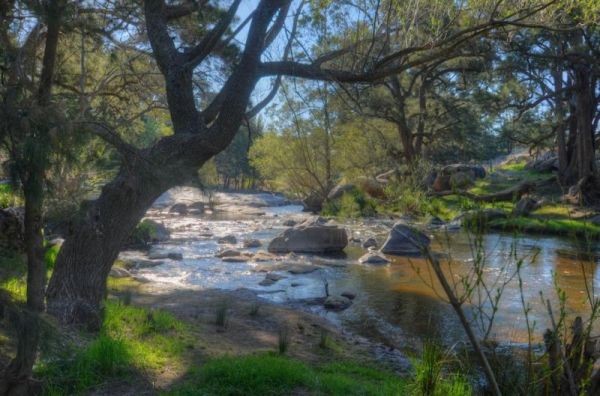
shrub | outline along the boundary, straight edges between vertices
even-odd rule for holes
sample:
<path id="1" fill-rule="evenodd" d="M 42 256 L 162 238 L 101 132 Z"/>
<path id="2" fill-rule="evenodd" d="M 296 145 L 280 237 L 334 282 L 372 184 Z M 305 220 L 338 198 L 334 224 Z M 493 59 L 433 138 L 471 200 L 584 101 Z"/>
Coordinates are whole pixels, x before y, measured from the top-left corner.
<path id="1" fill-rule="evenodd" d="M 145 219 L 136 226 L 130 237 L 130 243 L 134 245 L 146 246 L 151 243 L 153 239 L 157 237 L 157 231 L 155 223 L 147 219 Z"/>
<path id="2" fill-rule="evenodd" d="M 324 206 L 321 214 L 328 216 L 337 216 L 347 218 L 369 217 L 374 215 L 377 213 L 375 201 L 367 197 L 365 193 L 355 188 L 354 190 L 344 193 L 341 198 L 333 201 L 328 201 Z"/>

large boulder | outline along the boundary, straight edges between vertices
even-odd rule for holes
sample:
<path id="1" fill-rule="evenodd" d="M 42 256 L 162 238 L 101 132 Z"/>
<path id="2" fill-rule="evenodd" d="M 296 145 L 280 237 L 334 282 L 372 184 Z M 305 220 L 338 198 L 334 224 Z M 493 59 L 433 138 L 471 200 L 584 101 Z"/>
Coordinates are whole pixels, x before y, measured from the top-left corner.
<path id="1" fill-rule="evenodd" d="M 345 229 L 337 226 L 328 224 L 324 219 L 317 217 L 308 220 L 292 228 L 287 229 L 281 234 L 272 240 L 268 247 L 268 252 L 279 253 L 297 252 L 304 253 L 323 253 L 340 252 L 348 245 L 348 237 Z"/>
<path id="2" fill-rule="evenodd" d="M 304 211 L 309 212 L 317 213 L 321 211 L 324 201 L 324 197 L 320 194 L 316 192 L 311 192 L 303 201 L 302 199 L 302 204 L 304 208 Z"/>
<path id="3" fill-rule="evenodd" d="M 484 167 L 480 165 L 466 164 L 459 163 L 455 164 L 448 165 L 442 168 L 440 173 L 447 176 L 450 176 L 457 173 L 466 173 L 470 175 L 474 179 L 484 178 L 486 176 L 486 172 Z"/>
<path id="4" fill-rule="evenodd" d="M 539 202 L 533 198 L 526 196 L 520 199 L 516 204 L 512 212 L 513 216 L 527 216 L 533 211 L 539 207 Z"/>
<path id="5" fill-rule="evenodd" d="M 450 175 L 449 184 L 452 189 L 465 189 L 471 186 L 474 182 L 474 178 L 472 174 L 468 172 L 457 172 Z"/>
<path id="6" fill-rule="evenodd" d="M 594 225 L 599 226 L 600 226 L 600 214 L 597 214 L 591 217 L 586 219 L 586 221 Z"/>
<path id="7" fill-rule="evenodd" d="M 557 154 L 552 151 L 548 151 L 538 156 L 534 159 L 529 161 L 524 167 L 529 170 L 534 170 L 540 172 L 547 172 L 556 171 L 559 169 L 559 165 L 558 158 Z"/>
<path id="8" fill-rule="evenodd" d="M 23 208 L 8 208 L 6 209 L 0 209 L 0 250 L 21 251 L 24 249 L 24 212 Z"/>
<path id="9" fill-rule="evenodd" d="M 393 227 L 387 239 L 380 250 L 382 253 L 391 255 L 402 256 L 420 256 L 424 247 L 429 246 L 430 242 L 429 237 L 411 226 L 398 222 Z"/>

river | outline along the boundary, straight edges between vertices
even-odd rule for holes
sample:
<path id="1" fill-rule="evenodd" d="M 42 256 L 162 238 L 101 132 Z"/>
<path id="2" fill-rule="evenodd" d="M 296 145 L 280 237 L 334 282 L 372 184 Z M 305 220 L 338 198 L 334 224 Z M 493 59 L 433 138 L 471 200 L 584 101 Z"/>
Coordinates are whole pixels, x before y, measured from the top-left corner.
<path id="1" fill-rule="evenodd" d="M 147 213 L 147 217 L 163 222 L 171 232 L 171 240 L 153 247 L 163 251 L 175 251 L 184 255 L 182 260 L 162 260 L 164 264 L 139 270 L 136 275 L 166 287 L 188 288 L 251 289 L 261 298 L 320 314 L 346 330 L 374 341 L 403 350 L 417 349 L 424 339 L 436 339 L 449 346 L 464 341 L 464 335 L 457 319 L 424 260 L 396 257 L 391 264 L 383 266 L 362 265 L 356 260 L 366 251 L 357 243 L 350 243 L 343 256 L 323 257 L 304 255 L 286 256 L 277 260 L 262 262 L 224 262 L 214 255 L 225 246 L 217 243 L 219 237 L 232 234 L 237 237 L 237 245 L 227 247 L 255 253 L 266 248 L 270 240 L 287 228 L 283 223 L 290 219 L 301 221 L 308 216 L 299 205 L 290 204 L 282 196 L 267 194 L 232 194 L 218 193 L 209 199 L 195 188 L 176 188 L 163 195 Z M 482 273 L 493 294 L 498 286 L 506 282 L 490 337 L 503 344 L 520 345 L 527 342 L 527 331 L 521 289 L 528 308 L 530 324 L 534 324 L 534 338 L 537 342 L 550 323 L 545 301 L 549 300 L 557 316 L 559 307 L 556 289 L 560 288 L 566 295 L 564 310 L 570 317 L 581 315 L 586 319 L 590 311 L 586 297 L 600 287 L 599 257 L 600 247 L 596 244 L 591 247 L 591 254 L 582 255 L 575 241 L 547 236 L 515 236 L 511 234 L 492 233 L 484 235 L 481 243 L 485 256 L 485 266 Z M 430 231 L 434 250 L 440 253 L 448 277 L 458 282 L 473 269 L 473 236 L 463 231 L 455 232 Z M 394 221 L 380 219 L 341 222 L 356 240 L 375 237 L 381 245 Z M 357 295 L 349 309 L 339 312 L 326 311 L 320 304 L 314 304 L 314 299 L 324 296 L 326 282 L 332 295 L 350 292 Z M 169 206 L 176 202 L 192 203 L 200 200 L 213 203 L 214 212 L 200 215 L 180 215 L 167 212 Z M 294 275 L 280 268 L 284 262 L 306 263 L 318 266 L 317 271 Z M 269 286 L 258 285 L 265 277 L 265 271 L 273 269 L 284 278 Z M 145 259 L 145 252 L 123 251 L 120 258 L 127 260 Z M 244 249 L 241 243 L 246 238 L 259 239 L 263 247 Z M 520 259 L 522 287 L 514 274 Z M 472 306 L 465 304 L 466 309 L 474 319 Z"/>

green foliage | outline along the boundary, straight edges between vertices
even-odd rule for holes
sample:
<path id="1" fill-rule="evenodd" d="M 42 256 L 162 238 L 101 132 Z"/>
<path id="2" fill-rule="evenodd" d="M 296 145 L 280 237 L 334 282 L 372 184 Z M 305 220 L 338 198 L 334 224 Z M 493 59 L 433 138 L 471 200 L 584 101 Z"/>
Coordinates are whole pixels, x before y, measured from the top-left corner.
<path id="1" fill-rule="evenodd" d="M 15 192 L 13 188 L 10 184 L 5 183 L 0 185 L 0 208 L 4 208 L 18 206 L 22 206 L 23 202 L 22 198 Z"/>
<path id="2" fill-rule="evenodd" d="M 45 262 L 47 270 L 53 270 L 58 255 L 61 247 L 60 245 L 51 245 L 46 251 L 44 257 Z"/>
<path id="3" fill-rule="evenodd" d="M 26 278 L 25 280 L 26 266 L 24 256 L 14 253 L 9 254 L 0 254 L 0 288 L 6 291 L 15 301 L 24 302 L 26 301 Z"/>
<path id="4" fill-rule="evenodd" d="M 144 219 L 136 226 L 130 237 L 130 242 L 134 245 L 145 246 L 151 243 L 157 236 L 158 232 L 156 223 L 148 219 Z"/>
<path id="5" fill-rule="evenodd" d="M 506 219 L 500 219 L 492 221 L 490 225 L 495 228 L 504 230 L 525 232 L 532 233 L 560 235 L 575 237 L 584 237 L 594 239 L 600 239 L 600 226 L 592 224 L 583 220 L 569 219 L 538 218 L 532 217 L 511 217 Z"/>
<path id="6" fill-rule="evenodd" d="M 393 374 L 350 362 L 332 364 L 314 368 L 295 360 L 281 356 L 265 354 L 236 357 L 225 357 L 213 360 L 199 368 L 194 369 L 186 381 L 167 394 L 183 396 L 206 395 L 257 395 L 286 395 L 304 391 L 309 394 L 344 395 L 402 395 L 405 388 L 405 381 Z"/>
<path id="7" fill-rule="evenodd" d="M 367 217 L 375 215 L 377 211 L 375 201 L 371 199 L 363 192 L 355 188 L 354 190 L 344 193 L 340 199 L 326 202 L 322 211 L 322 214 L 326 216 L 336 216 L 344 218 L 350 218 Z"/>

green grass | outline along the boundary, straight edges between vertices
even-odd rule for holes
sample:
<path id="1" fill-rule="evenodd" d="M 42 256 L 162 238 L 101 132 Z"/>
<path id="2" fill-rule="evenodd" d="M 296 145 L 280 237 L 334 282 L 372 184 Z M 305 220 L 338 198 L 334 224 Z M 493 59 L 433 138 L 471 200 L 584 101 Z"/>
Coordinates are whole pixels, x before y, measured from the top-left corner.
<path id="1" fill-rule="evenodd" d="M 299 361 L 282 356 L 266 354 L 237 357 L 226 357 L 215 359 L 200 367 L 192 370 L 183 384 L 164 394 L 182 396 L 205 395 L 257 395 L 287 395 L 296 392 L 305 392 L 309 394 L 334 395 L 401 395 L 407 389 L 405 380 L 391 373 L 353 363 L 336 363 L 314 368 Z"/>
<path id="2" fill-rule="evenodd" d="M 518 172 L 522 171 L 525 171 L 525 167 L 527 163 L 526 159 L 518 162 L 507 164 L 501 165 L 496 169 L 505 170 Z"/>
<path id="3" fill-rule="evenodd" d="M 4 289 L 16 302 L 26 302 L 26 277 L 25 279 L 26 267 L 24 256 L 15 253 L 9 254 L 4 253 L 0 255 L 0 289 Z"/>
<path id="4" fill-rule="evenodd" d="M 161 370 L 168 366 L 179 366 L 183 365 L 184 353 L 190 345 L 191 335 L 186 325 L 167 312 L 123 305 L 118 301 L 106 301 L 103 326 L 98 337 L 82 348 L 73 346 L 66 349 L 61 356 L 43 356 L 41 362 L 36 369 L 37 376 L 44 380 L 47 395 L 60 395 L 83 394 L 90 389 L 115 378 L 126 377 L 136 371 L 144 371 Z"/>
<path id="5" fill-rule="evenodd" d="M 47 269 L 54 269 L 54 266 L 59 252 L 61 247 L 60 245 L 55 245 L 51 246 L 47 249 L 44 257 Z"/>
<path id="6" fill-rule="evenodd" d="M 516 217 L 512 218 L 502 219 L 491 221 L 490 226 L 496 229 L 500 229 L 510 231 L 519 231 L 523 232 L 569 236 L 578 237 L 586 237 L 596 239 L 600 238 L 600 226 L 594 225 L 581 220 L 569 219 L 553 219 L 551 218 L 545 219 L 530 217 Z"/>

